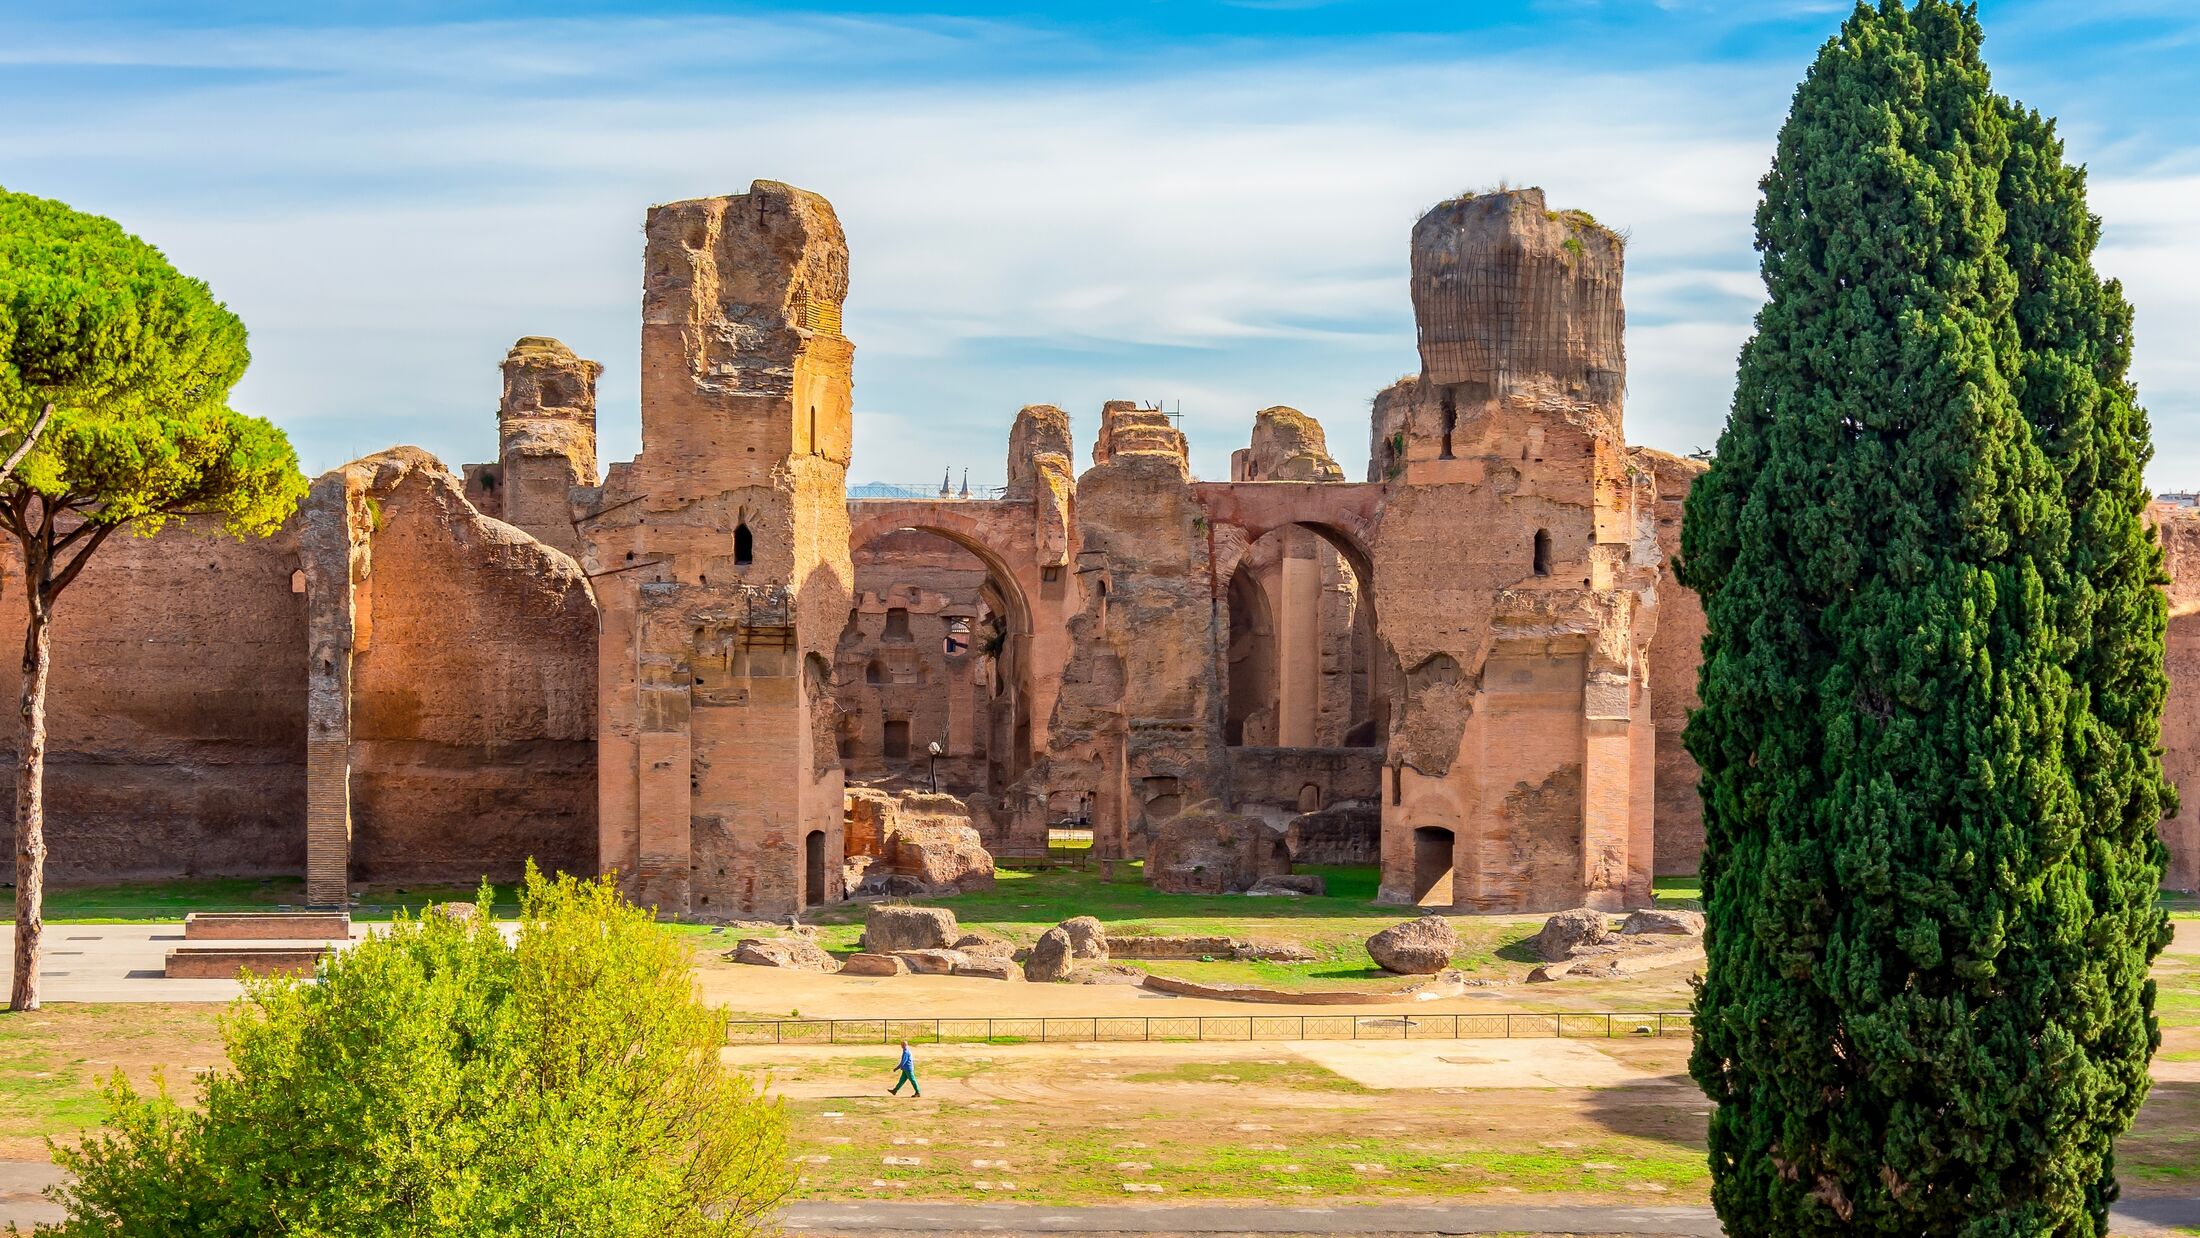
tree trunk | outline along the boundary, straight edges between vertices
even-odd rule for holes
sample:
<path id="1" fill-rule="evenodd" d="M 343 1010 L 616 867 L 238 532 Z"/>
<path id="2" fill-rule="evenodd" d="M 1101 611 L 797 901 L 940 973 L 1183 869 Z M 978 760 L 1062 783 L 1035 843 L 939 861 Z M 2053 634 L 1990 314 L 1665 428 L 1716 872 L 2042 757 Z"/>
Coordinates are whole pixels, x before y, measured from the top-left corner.
<path id="1" fill-rule="evenodd" d="M 44 564 L 34 564 L 26 575 L 27 624 L 22 660 L 19 744 L 16 796 L 17 879 L 14 966 L 10 1008 L 17 1011 L 39 1009 L 39 973 L 42 927 L 42 886 L 46 850 L 43 828 L 43 765 L 47 739 L 45 700 L 50 659 L 49 602 L 42 579 Z"/>

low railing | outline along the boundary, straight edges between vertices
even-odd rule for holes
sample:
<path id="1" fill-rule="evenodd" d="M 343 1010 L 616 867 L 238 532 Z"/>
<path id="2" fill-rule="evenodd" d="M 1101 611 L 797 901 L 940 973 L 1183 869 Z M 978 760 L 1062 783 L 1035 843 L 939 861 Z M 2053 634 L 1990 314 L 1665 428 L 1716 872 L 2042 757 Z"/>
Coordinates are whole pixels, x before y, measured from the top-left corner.
<path id="1" fill-rule="evenodd" d="M 1052 868 L 1073 868 L 1081 870 L 1089 868 L 1093 848 L 1089 846 L 1077 847 L 1056 847 L 1042 848 L 1005 848 L 994 850 L 991 854 L 995 867 L 1013 869 Z"/>
<path id="2" fill-rule="evenodd" d="M 1688 1035 L 1691 1015 L 1685 1011 L 1442 1014 L 1290 1014 L 1150 1016 L 774 1019 L 736 1019 L 729 1024 L 728 1043 L 802 1045 L 922 1043 L 1106 1043 L 1223 1041 L 1445 1040 L 1508 1038 L 1605 1038 Z"/>

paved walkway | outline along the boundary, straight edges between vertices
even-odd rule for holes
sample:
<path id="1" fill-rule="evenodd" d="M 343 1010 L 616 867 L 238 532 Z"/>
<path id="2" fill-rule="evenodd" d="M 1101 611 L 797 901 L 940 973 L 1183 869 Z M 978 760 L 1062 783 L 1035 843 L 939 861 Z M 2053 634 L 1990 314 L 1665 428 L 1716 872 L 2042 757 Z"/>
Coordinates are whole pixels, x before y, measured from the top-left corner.
<path id="1" fill-rule="evenodd" d="M 1558 1204 L 1408 1204 L 1334 1207 L 1195 1205 L 1121 1205 L 1069 1208 L 1016 1205 L 898 1203 L 798 1203 L 785 1210 L 781 1223 L 789 1232 L 808 1235 L 983 1234 L 998 1238 L 1051 1234 L 1436 1235 L 1498 1233 L 1620 1234 L 1664 1238 L 1718 1238 L 1722 1231 L 1709 1207 Z M 62 1214 L 39 1194 L 61 1177 L 55 1166 L 40 1162 L 0 1162 L 0 1226 L 57 1222 Z M 2200 1226 L 2200 1197 L 2129 1199 L 2115 1211 L 2112 1232 L 2126 1238 L 2165 1238 L 2186 1226 Z"/>

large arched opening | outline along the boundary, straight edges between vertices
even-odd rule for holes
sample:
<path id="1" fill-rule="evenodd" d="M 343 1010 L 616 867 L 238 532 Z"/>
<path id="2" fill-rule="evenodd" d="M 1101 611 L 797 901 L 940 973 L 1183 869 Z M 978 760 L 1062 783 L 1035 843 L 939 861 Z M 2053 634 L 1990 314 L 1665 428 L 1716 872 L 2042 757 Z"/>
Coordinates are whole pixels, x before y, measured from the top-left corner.
<path id="1" fill-rule="evenodd" d="M 909 522 L 857 528 L 851 545 L 856 599 L 836 650 L 834 694 L 839 709 L 838 750 L 849 780 L 890 789 L 936 789 L 971 801 L 974 819 L 985 829 L 988 808 L 1033 762 L 1029 658 L 1030 609 L 1014 577 L 993 551 L 960 529 Z"/>
<path id="2" fill-rule="evenodd" d="M 1226 592 L 1224 743 L 1232 747 L 1381 749 L 1387 735 L 1388 705 L 1379 653 L 1371 569 L 1367 556 L 1349 537 L 1325 525 L 1288 523 L 1255 537 L 1232 566 Z"/>

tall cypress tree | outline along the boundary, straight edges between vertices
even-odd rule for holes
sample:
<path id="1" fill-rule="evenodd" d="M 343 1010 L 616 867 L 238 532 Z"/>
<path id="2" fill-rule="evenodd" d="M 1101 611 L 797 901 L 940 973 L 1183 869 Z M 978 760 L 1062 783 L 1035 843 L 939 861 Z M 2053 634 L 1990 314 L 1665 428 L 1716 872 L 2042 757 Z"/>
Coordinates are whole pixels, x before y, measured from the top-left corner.
<path id="1" fill-rule="evenodd" d="M 2018 401 L 2026 370 L 2001 199 L 2012 117 L 1990 90 L 1973 10 L 1942 0 L 1858 8 L 1820 54 L 1794 99 L 1756 218 L 1768 302 L 1742 355 L 1734 407 L 1714 465 L 1690 494 L 1681 578 L 1702 595 L 1708 619 L 1700 698 L 1686 738 L 1703 771 L 1708 962 L 1691 1071 L 1716 1103 L 1710 1133 L 1714 1201 L 1731 1234 L 2028 1234 L 2097 1232 L 2101 1195 L 2092 1106 L 2102 1073 L 2083 1047 L 2099 1020 L 2066 1001 L 2097 923 L 2087 896 L 2088 821 L 2070 764 L 2090 734 L 2076 638 L 2070 504 Z"/>
<path id="2" fill-rule="evenodd" d="M 2168 922 L 2156 899 L 2165 855 L 2156 825 L 2176 804 L 2160 760 L 2161 711 L 2167 688 L 2162 554 L 2143 516 L 2149 497 L 2142 472 L 2152 452 L 2149 428 L 2129 379 L 2133 315 L 2117 283 L 2100 279 L 2091 264 L 2101 225 L 2087 210 L 2084 171 L 2066 163 L 2051 120 L 2004 102 L 2012 142 L 2001 180 L 2005 246 L 2018 288 L 2014 317 L 2021 351 L 2014 389 L 2034 435 L 2059 475 L 2072 530 L 2058 621 L 2074 639 L 2071 674 L 2078 699 L 2068 753 L 2085 821 L 2071 887 L 2061 892 L 2087 922 L 2048 965 L 2059 973 L 2073 1080 L 2069 1173 L 2086 1188 L 2096 1231 L 2115 1196 L 2112 1141 L 2127 1128 L 2146 1094 L 2148 1059 L 2160 1043 L 2149 966 L 2168 940 Z"/>

